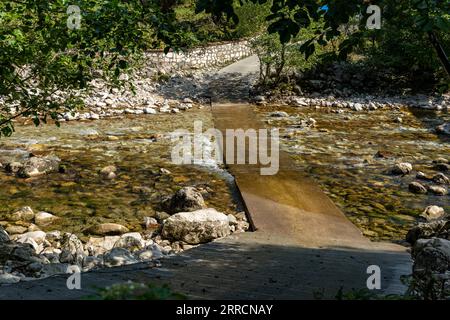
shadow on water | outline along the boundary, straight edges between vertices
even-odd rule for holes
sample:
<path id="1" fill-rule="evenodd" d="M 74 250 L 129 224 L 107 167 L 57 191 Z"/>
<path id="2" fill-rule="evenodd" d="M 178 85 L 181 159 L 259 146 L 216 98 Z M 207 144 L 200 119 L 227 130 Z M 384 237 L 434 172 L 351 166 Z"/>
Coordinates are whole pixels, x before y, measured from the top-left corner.
<path id="1" fill-rule="evenodd" d="M 436 133 L 436 135 L 440 141 L 446 143 L 450 143 L 450 136 L 445 134 L 440 134 L 435 131 L 436 127 L 450 121 L 450 113 L 447 111 L 428 110 L 417 108 L 408 108 L 412 115 L 413 115 L 421 122 L 423 126 L 431 132 Z"/>

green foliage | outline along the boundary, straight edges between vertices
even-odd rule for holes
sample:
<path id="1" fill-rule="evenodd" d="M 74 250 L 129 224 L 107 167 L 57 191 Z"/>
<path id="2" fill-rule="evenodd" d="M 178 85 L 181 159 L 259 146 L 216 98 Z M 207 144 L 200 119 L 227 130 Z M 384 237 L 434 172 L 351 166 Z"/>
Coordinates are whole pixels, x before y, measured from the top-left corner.
<path id="1" fill-rule="evenodd" d="M 300 1 L 288 0 L 272 0 L 271 13 L 267 18 L 269 22 L 268 32 L 279 36 L 281 43 L 289 43 L 298 36 L 301 30 L 307 29 L 314 22 L 323 21 L 322 28 L 312 35 L 300 46 L 300 51 L 308 58 L 316 51 L 319 46 L 327 46 L 338 38 L 345 36 L 339 44 L 339 59 L 345 59 L 357 48 L 365 45 L 367 40 L 374 39 L 378 36 L 393 39 L 397 36 L 397 40 L 401 41 L 400 36 L 406 31 L 414 39 L 413 43 L 420 43 L 420 46 L 408 44 L 404 41 L 398 44 L 406 45 L 405 50 L 412 53 L 410 48 L 427 47 L 434 51 L 434 55 L 442 64 L 442 70 L 450 76 L 450 63 L 445 53 L 448 44 L 442 45 L 440 38 L 447 38 L 450 28 L 450 2 L 439 0 L 407 0 L 403 1 L 389 0 L 380 0 L 373 3 L 380 6 L 383 10 L 383 20 L 387 21 L 388 28 L 379 30 L 367 30 L 365 24 L 368 17 L 366 10 L 368 5 L 367 1 L 351 0 L 337 0 L 333 1 L 311 0 Z M 220 8 L 220 14 L 224 14 L 229 19 L 236 20 L 235 12 L 230 12 L 231 7 L 221 8 L 229 3 L 223 2 Z M 421 51 L 411 56 L 425 61 Z M 326 3 L 329 10 L 325 13 L 318 9 Z M 346 27 L 353 22 L 355 28 L 350 33 Z M 263 4 L 269 0 L 251 0 L 252 2 Z M 212 6 L 210 10 L 211 14 L 219 14 L 213 10 L 219 8 Z M 201 2 L 215 3 L 215 0 L 201 0 Z M 396 18 L 389 12 L 394 12 L 400 18 Z M 388 55 L 395 52 L 389 50 Z M 358 16 L 362 18 L 356 20 Z M 397 31 L 401 30 L 399 35 Z"/>
<path id="2" fill-rule="evenodd" d="M 312 68 L 317 65 L 323 62 L 329 54 L 333 54 L 334 50 L 332 46 L 320 47 L 307 57 L 301 52 L 300 48 L 321 26 L 322 22 L 314 22 L 308 27 L 303 29 L 288 43 L 282 43 L 277 34 L 264 34 L 256 38 L 251 41 L 252 48 L 259 58 L 260 64 L 260 84 L 264 86 L 269 86 L 278 85 L 282 77 L 292 72 L 302 72 Z"/>
<path id="3" fill-rule="evenodd" d="M 70 93 L 77 89 L 89 89 L 89 82 L 94 76 L 95 72 L 101 71 L 102 76 L 115 85 L 120 85 L 119 76 L 130 68 L 129 62 L 145 48 L 148 34 L 146 26 L 162 19 L 162 15 L 150 15 L 158 11 L 151 7 L 143 7 L 140 1 L 75 0 L 69 3 L 79 5 L 82 14 L 80 28 L 71 30 L 67 23 L 70 16 L 66 13 L 69 1 L 65 0 L 45 1 L 32 0 L 22 1 L 7 0 L 0 2 L 0 95 L 5 99 L 0 107 L 0 128 L 3 135 L 8 136 L 14 131 L 12 120 L 20 116 L 31 117 L 36 125 L 51 119 L 57 121 L 58 115 L 80 106 L 80 100 Z M 51 98 L 53 94 L 63 90 L 70 94 L 61 102 L 57 103 Z"/>
<path id="4" fill-rule="evenodd" d="M 99 290 L 98 295 L 95 299 L 106 300 L 181 300 L 186 299 L 186 296 L 178 293 L 174 293 L 167 285 L 159 286 L 151 284 L 147 284 L 131 282 L 121 284 L 116 284 L 111 286 L 104 289 Z"/>

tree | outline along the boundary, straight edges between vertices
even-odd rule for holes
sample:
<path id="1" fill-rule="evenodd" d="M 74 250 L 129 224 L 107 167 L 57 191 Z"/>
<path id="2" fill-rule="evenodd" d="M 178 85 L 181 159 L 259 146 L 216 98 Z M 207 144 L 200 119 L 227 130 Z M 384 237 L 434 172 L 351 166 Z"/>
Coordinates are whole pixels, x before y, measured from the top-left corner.
<path id="1" fill-rule="evenodd" d="M 449 60 L 439 40 L 439 33 L 448 34 L 450 30 L 450 1 L 444 0 L 407 0 L 403 1 L 381 0 L 377 1 L 345 0 L 305 0 L 301 1 L 291 0 L 273 0 L 271 13 L 268 17 L 270 24 L 268 28 L 269 33 L 278 33 L 282 43 L 287 43 L 298 34 L 302 28 L 307 28 L 313 20 L 317 22 L 322 18 L 324 22 L 323 28 L 301 46 L 300 50 L 308 57 L 314 53 L 317 45 L 323 46 L 333 39 L 340 36 L 343 31 L 341 26 L 346 24 L 355 16 L 367 17 L 366 8 L 371 3 L 381 6 L 400 6 L 406 9 L 407 13 L 414 21 L 417 32 L 428 34 L 430 41 L 434 48 L 438 57 L 447 73 L 450 77 Z M 236 20 L 237 16 L 232 9 L 231 1 L 207 0 L 199 0 L 199 10 L 207 10 L 213 14 L 225 14 L 229 19 Z M 361 19 L 360 28 L 341 43 L 339 50 L 341 58 L 346 56 L 365 34 L 365 20 Z M 323 15 L 319 9 L 325 5 L 329 8 Z M 249 0 L 255 3 L 265 3 L 269 0 Z M 399 29 L 405 26 L 399 25 Z"/>
<path id="2" fill-rule="evenodd" d="M 71 111 L 80 104 L 80 100 L 73 94 L 76 89 L 90 90 L 89 81 L 100 71 L 101 76 L 114 85 L 120 85 L 120 74 L 129 70 L 131 61 L 148 47 L 148 33 L 150 29 L 157 30 L 157 38 L 172 47 L 177 47 L 178 43 L 176 38 L 172 36 L 173 22 L 173 14 L 170 8 L 174 1 L 126 0 L 54 0 L 50 1 L 32 0 L 2 0 L 0 4 L 0 135 L 9 136 L 14 132 L 13 120 L 21 116 L 32 117 L 36 125 L 51 118 L 58 124 L 57 118 L 62 112 Z M 67 93 L 58 100 L 55 95 L 63 91 Z"/>

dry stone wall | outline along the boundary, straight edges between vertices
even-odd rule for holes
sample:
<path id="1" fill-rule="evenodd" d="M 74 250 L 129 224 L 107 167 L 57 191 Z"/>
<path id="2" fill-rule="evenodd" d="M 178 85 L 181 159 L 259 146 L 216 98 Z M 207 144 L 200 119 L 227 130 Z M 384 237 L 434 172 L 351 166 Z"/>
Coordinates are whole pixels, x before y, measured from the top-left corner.
<path id="1" fill-rule="evenodd" d="M 198 69 L 219 66 L 236 61 L 251 55 L 252 51 L 248 40 L 240 40 L 242 41 L 216 43 L 201 47 L 191 49 L 185 52 L 170 52 L 166 54 L 161 50 L 150 51 L 146 55 L 147 62 L 154 67 L 168 71 L 192 69 Z"/>

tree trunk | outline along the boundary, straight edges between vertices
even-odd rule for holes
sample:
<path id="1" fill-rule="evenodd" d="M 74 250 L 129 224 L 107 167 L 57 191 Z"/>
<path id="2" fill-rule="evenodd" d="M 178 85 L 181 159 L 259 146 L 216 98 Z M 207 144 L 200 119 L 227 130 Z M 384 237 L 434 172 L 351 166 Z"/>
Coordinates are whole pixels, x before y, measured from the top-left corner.
<path id="1" fill-rule="evenodd" d="M 444 49 L 440 43 L 436 35 L 431 31 L 429 31 L 428 34 L 430 41 L 432 44 L 441 62 L 449 77 L 450 77 L 450 63 L 449 58 L 448 58 Z"/>

